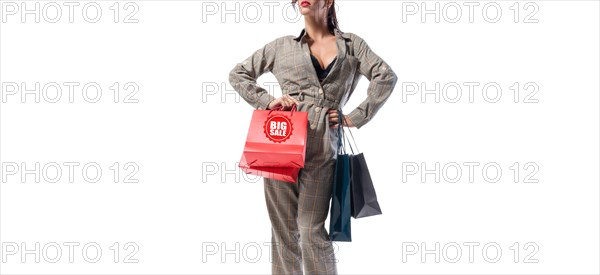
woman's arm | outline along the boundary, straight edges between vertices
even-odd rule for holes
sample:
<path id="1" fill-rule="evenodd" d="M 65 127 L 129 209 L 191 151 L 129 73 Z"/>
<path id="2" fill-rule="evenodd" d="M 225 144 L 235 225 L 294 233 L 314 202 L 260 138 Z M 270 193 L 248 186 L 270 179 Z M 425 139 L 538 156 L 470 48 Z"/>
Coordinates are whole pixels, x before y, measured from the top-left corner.
<path id="1" fill-rule="evenodd" d="M 249 57 L 242 62 L 237 64 L 229 73 L 229 81 L 233 88 L 239 93 L 242 98 L 256 109 L 267 109 L 270 102 L 275 99 L 268 91 L 258 85 L 256 81 L 259 76 L 273 69 L 276 56 L 277 44 L 280 39 L 275 39 L 256 51 Z"/>
<path id="2" fill-rule="evenodd" d="M 391 94 L 397 82 L 397 76 L 388 64 L 370 49 L 367 43 L 354 33 L 353 38 L 354 55 L 360 60 L 359 72 L 367 78 L 370 82 L 367 92 L 367 98 L 347 116 L 355 127 L 360 128 L 372 119 L 377 112 L 387 100 Z"/>

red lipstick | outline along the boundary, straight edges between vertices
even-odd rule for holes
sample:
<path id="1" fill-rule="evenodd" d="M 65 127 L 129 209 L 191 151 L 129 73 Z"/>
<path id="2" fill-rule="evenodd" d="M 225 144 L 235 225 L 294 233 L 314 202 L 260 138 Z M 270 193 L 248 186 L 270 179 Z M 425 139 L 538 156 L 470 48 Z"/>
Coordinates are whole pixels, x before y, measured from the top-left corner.
<path id="1" fill-rule="evenodd" d="M 302 7 L 306 7 L 312 5 L 307 1 L 302 1 L 301 4 Z"/>

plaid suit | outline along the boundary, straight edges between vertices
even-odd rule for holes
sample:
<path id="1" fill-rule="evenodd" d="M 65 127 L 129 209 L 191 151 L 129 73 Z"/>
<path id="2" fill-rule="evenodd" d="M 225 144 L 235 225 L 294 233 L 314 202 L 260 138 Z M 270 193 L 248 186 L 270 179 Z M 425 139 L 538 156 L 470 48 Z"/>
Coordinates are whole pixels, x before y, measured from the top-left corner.
<path id="1" fill-rule="evenodd" d="M 329 210 L 336 154 L 337 136 L 336 130 L 329 127 L 328 109 L 340 109 L 345 105 L 355 88 L 361 75 L 365 76 L 370 82 L 365 100 L 347 116 L 358 129 L 368 122 L 384 104 L 392 92 L 397 81 L 397 77 L 389 65 L 370 49 L 366 42 L 356 34 L 343 32 L 336 30 L 337 59 L 327 77 L 320 84 L 310 57 L 310 50 L 305 38 L 306 33 L 304 28 L 298 37 L 289 35 L 277 38 L 256 51 L 249 57 L 234 67 L 229 74 L 230 83 L 243 99 L 257 109 L 267 109 L 268 104 L 275 98 L 257 84 L 256 79 L 267 71 L 273 73 L 280 85 L 282 93 L 291 95 L 299 101 L 298 110 L 308 112 L 308 132 L 305 165 L 300 171 L 297 183 L 290 183 L 264 178 L 264 189 L 267 208 L 272 225 L 272 274 L 337 274 L 336 262 L 332 244 L 324 226 Z"/>

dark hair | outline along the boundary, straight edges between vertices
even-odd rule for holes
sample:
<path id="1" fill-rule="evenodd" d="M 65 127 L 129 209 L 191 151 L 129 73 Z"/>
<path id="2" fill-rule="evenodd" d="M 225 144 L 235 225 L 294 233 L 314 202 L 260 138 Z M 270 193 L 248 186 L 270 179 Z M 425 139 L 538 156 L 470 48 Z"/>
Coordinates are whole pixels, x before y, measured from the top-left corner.
<path id="1" fill-rule="evenodd" d="M 328 8 L 327 13 L 327 25 L 328 29 L 331 34 L 335 34 L 335 30 L 341 31 L 339 27 L 336 15 L 335 6 L 335 0 L 331 0 L 331 6 Z M 292 4 L 295 10 L 296 6 L 294 5 L 299 1 L 297 0 L 292 0 Z"/>

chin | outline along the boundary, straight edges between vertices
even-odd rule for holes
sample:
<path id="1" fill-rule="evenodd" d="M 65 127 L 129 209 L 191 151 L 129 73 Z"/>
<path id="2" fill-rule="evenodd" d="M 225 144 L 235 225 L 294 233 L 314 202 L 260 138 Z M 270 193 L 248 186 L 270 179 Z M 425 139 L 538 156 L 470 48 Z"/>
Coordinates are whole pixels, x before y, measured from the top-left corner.
<path id="1" fill-rule="evenodd" d="M 304 16 L 309 16 L 314 12 L 310 9 L 310 5 L 309 7 L 301 7 L 300 9 L 300 13 Z"/>

